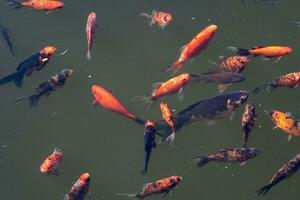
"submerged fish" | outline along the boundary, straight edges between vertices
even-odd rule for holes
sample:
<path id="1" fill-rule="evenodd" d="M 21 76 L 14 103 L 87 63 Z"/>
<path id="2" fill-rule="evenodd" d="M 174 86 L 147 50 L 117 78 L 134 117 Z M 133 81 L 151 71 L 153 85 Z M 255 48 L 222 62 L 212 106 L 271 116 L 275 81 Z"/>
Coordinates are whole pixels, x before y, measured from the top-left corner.
<path id="1" fill-rule="evenodd" d="M 187 61 L 192 58 L 199 54 L 203 51 L 207 49 L 209 42 L 211 41 L 215 34 L 217 30 L 217 26 L 213 24 L 206 27 L 199 33 L 188 43 L 181 48 L 181 53 L 179 58 L 176 62 L 164 69 L 162 70 L 164 71 L 168 71 L 172 70 L 176 71 L 180 70 Z"/>
<path id="2" fill-rule="evenodd" d="M 148 166 L 150 158 L 151 152 L 152 152 L 152 148 L 154 148 L 157 146 L 156 143 L 155 138 L 156 130 L 156 126 L 155 122 L 151 121 L 147 121 L 145 126 L 144 137 L 144 142 L 145 158 L 145 162 L 144 169 L 142 172 L 143 176 L 144 175 L 146 174 L 148 170 Z"/>
<path id="3" fill-rule="evenodd" d="M 23 79 L 25 75 L 29 76 L 31 75 L 33 71 L 39 71 L 44 68 L 56 51 L 56 48 L 53 46 L 47 46 L 39 52 L 34 54 L 20 63 L 17 68 L 15 73 L 9 75 L 1 79 L 0 80 L 0 85 L 1 85 L 14 81 L 17 87 L 21 87 L 23 82 Z"/>
<path id="4" fill-rule="evenodd" d="M 170 143 L 172 144 L 174 142 L 175 138 L 175 131 L 176 133 L 175 127 L 175 123 L 173 119 L 173 112 L 172 110 L 167 103 L 163 102 L 160 104 L 160 108 L 162 113 L 162 117 L 171 128 L 173 132 L 172 133 L 166 140 Z"/>
<path id="5" fill-rule="evenodd" d="M 271 82 L 273 83 L 264 84 L 257 87 L 253 90 L 253 93 L 256 94 L 260 92 L 262 90 L 264 90 L 270 93 L 271 92 L 277 88 L 282 87 L 287 87 L 291 89 L 298 87 L 298 86 L 300 83 L 300 72 L 294 72 L 288 74 L 282 75 L 276 78 Z"/>
<path id="6" fill-rule="evenodd" d="M 82 200 L 88 195 L 90 195 L 89 187 L 90 183 L 90 177 L 89 173 L 83 173 L 77 180 L 74 185 L 73 185 L 71 189 L 65 196 L 63 200 Z"/>
<path id="7" fill-rule="evenodd" d="M 136 198 L 140 200 L 144 199 L 146 197 L 151 196 L 157 194 L 163 194 L 163 198 L 164 197 L 169 194 L 171 190 L 175 188 L 180 182 L 182 179 L 182 177 L 178 176 L 169 176 L 171 177 L 164 178 L 155 182 L 150 183 L 146 183 L 143 188 L 142 191 L 136 194 L 126 194 L 118 193 L 118 195 L 132 197 Z"/>
<path id="8" fill-rule="evenodd" d="M 15 54 L 14 49 L 9 36 L 8 31 L 5 27 L 0 24 L 0 42 L 3 46 L 4 47 L 8 49 L 9 49 L 10 53 L 15 57 Z"/>
<path id="9" fill-rule="evenodd" d="M 240 73 L 241 72 L 245 69 L 248 64 L 250 60 L 248 56 L 230 56 L 228 57 L 224 57 L 220 58 L 218 65 L 219 66 L 221 70 L 226 71 L 232 72 L 236 72 Z"/>
<path id="10" fill-rule="evenodd" d="M 151 26 L 156 23 L 162 28 L 164 28 L 171 23 L 173 19 L 171 13 L 164 12 L 153 10 L 151 15 L 150 15 L 146 13 L 141 13 L 140 15 L 148 18 L 151 19 L 150 23 L 150 27 Z"/>
<path id="11" fill-rule="evenodd" d="M 88 16 L 86 27 L 87 39 L 88 45 L 87 58 L 89 61 L 91 58 L 91 51 L 93 43 L 93 41 L 95 37 L 95 32 L 97 25 L 96 17 L 96 13 L 95 12 L 91 12 Z"/>
<path id="12" fill-rule="evenodd" d="M 253 103 L 248 103 L 245 105 L 245 109 L 242 118 L 242 122 L 243 140 L 243 147 L 245 148 L 247 146 L 249 138 L 249 135 L 252 129 L 253 129 L 254 123 L 256 120 L 257 116 L 255 110 L 255 104 Z"/>
<path id="13" fill-rule="evenodd" d="M 272 188 L 280 182 L 290 177 L 295 173 L 297 172 L 300 166 L 300 153 L 298 153 L 295 157 L 290 160 L 280 168 L 277 172 L 271 179 L 269 183 L 258 190 L 256 191 L 257 195 L 264 195 Z"/>
<path id="14" fill-rule="evenodd" d="M 59 174 L 58 170 L 61 164 L 63 156 L 63 154 L 61 150 L 57 148 L 55 148 L 53 153 L 49 156 L 47 158 L 41 165 L 40 168 L 40 172 L 43 174 L 50 174 L 59 175 Z"/>
<path id="15" fill-rule="evenodd" d="M 73 70 L 66 68 L 65 68 L 57 74 L 53 75 L 50 80 L 44 82 L 38 85 L 35 90 L 35 94 L 21 97 L 15 100 L 15 102 L 20 101 L 24 99 L 29 99 L 30 105 L 32 107 L 36 106 L 40 98 L 41 97 L 50 95 L 50 93 L 54 91 L 58 88 L 64 85 L 66 80 L 70 78 L 73 72 Z"/>
<path id="16" fill-rule="evenodd" d="M 62 8 L 64 5 L 64 3 L 60 1 L 52 0 L 33 0 L 21 2 L 17 0 L 6 0 L 7 4 L 12 5 L 15 9 L 19 9 L 25 7 L 30 7 L 36 10 L 47 11 L 56 10 Z"/>
<path id="17" fill-rule="evenodd" d="M 204 166 L 208 163 L 213 161 L 220 162 L 227 162 L 240 163 L 242 164 L 249 159 L 250 159 L 260 154 L 262 152 L 258 149 L 254 148 L 226 148 L 228 149 L 223 149 L 207 156 L 197 156 L 192 159 L 197 162 L 197 166 L 199 167 L 203 167 Z"/>
<path id="18" fill-rule="evenodd" d="M 263 56 L 266 58 L 277 58 L 276 62 L 280 60 L 282 56 L 289 54 L 292 52 L 292 48 L 291 47 L 283 46 L 259 46 L 248 49 L 245 49 L 233 47 L 229 47 L 227 48 L 235 52 L 236 54 L 244 56 L 252 55 L 253 56 Z"/>
<path id="19" fill-rule="evenodd" d="M 278 128 L 282 130 L 284 133 L 288 134 L 288 140 L 292 140 L 292 136 L 300 136 L 300 120 L 294 118 L 291 113 L 285 113 L 280 111 L 274 110 L 270 110 L 272 111 L 266 111 L 271 118 L 275 126 L 274 128 Z"/>
<path id="20" fill-rule="evenodd" d="M 113 94 L 108 90 L 98 85 L 93 85 L 91 89 L 95 99 L 92 104 L 95 106 L 98 104 L 102 105 L 105 108 L 113 112 L 119 113 L 120 114 L 130 119 L 131 119 L 140 124 L 143 125 L 145 124 L 145 121 L 137 117 L 133 114 L 127 110 Z"/>
<path id="21" fill-rule="evenodd" d="M 234 83 L 237 83 L 245 80 L 247 78 L 242 74 L 235 73 L 229 72 L 206 72 L 208 73 L 196 74 L 191 74 L 191 78 L 192 77 L 194 82 L 197 81 L 197 82 L 210 83 L 214 83 L 218 84 L 219 92 L 221 92 L 221 93 L 225 91 L 226 87 Z"/>

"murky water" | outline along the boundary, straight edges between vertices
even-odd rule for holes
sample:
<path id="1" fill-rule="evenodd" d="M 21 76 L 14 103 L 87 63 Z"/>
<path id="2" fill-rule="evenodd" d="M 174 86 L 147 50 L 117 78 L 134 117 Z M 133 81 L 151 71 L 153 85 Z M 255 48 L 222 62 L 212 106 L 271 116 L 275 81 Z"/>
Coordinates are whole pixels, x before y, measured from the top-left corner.
<path id="1" fill-rule="evenodd" d="M 118 1 L 77 1 L 65 0 L 65 7 L 61 10 L 47 14 L 29 9 L 14 10 L 2 2 L 0 6 L 0 22 L 10 30 L 11 38 L 16 49 L 17 58 L 13 58 L 6 49 L 0 48 L 1 67 L 0 76 L 13 72 L 20 61 L 49 44 L 57 44 L 61 52 L 68 46 L 69 52 L 63 56 L 55 56 L 44 70 L 25 78 L 23 87 L 19 89 L 10 83 L 0 88 L 1 110 L 0 158 L 1 180 L 1 199 L 41 199 L 46 200 L 61 199 L 81 173 L 90 172 L 92 180 L 91 187 L 92 199 L 127 199 L 116 195 L 117 192 L 134 193 L 139 191 L 144 183 L 151 182 L 167 176 L 180 175 L 183 179 L 179 186 L 167 199 L 241 199 L 250 200 L 255 199 L 255 191 L 268 182 L 271 177 L 282 165 L 299 151 L 300 140 L 296 137 L 288 144 L 287 136 L 278 130 L 274 130 L 271 121 L 264 113 L 263 109 L 275 109 L 292 112 L 299 117 L 299 89 L 279 89 L 271 94 L 263 93 L 250 98 L 258 107 L 258 120 L 250 138 L 250 146 L 262 149 L 264 153 L 248 162 L 245 166 L 212 163 L 201 169 L 197 168 L 191 158 L 196 155 L 204 155 L 226 147 L 241 147 L 241 116 L 244 108 L 238 109 L 232 121 L 227 118 L 219 121 L 213 127 L 201 122 L 184 128 L 177 135 L 174 149 L 163 142 L 153 151 L 147 176 L 139 175 L 144 163 L 143 138 L 143 128 L 120 116 L 98 107 L 91 106 L 93 98 L 89 88 L 94 84 L 99 84 L 112 91 L 129 109 L 144 119 L 161 120 L 161 113 L 157 102 L 150 111 L 140 102 L 129 101 L 133 97 L 151 92 L 151 84 L 169 79 L 171 75 L 160 70 L 175 61 L 179 54 L 179 49 L 204 27 L 212 23 L 217 24 L 219 28 L 207 51 L 196 57 L 192 63 L 186 65 L 185 69 L 190 72 L 199 73 L 217 69 L 207 61 L 216 60 L 218 56 L 231 55 L 226 46 L 250 47 L 264 45 L 284 45 L 293 47 L 294 51 L 277 63 L 254 58 L 245 72 L 248 80 L 230 87 L 228 91 L 243 89 L 249 91 L 258 85 L 270 81 L 276 76 L 298 70 L 299 64 L 300 28 L 287 22 L 300 20 L 299 11 L 300 2 L 296 0 L 278 1 L 277 5 L 253 0 L 244 1 L 236 0 L 142 1 L 138 0 Z M 36 85 L 60 71 L 64 66 L 74 69 L 74 75 L 63 87 L 46 98 L 41 99 L 36 109 L 31 109 L 26 102 L 14 104 L 14 99 L 32 92 Z M 184 101 L 180 101 L 174 96 L 166 98 L 169 104 L 178 111 L 199 100 L 217 94 L 217 86 L 196 84 L 186 88 Z M 263 199 L 298 199 L 300 175 L 296 173 L 292 178 L 279 184 Z M 64 151 L 64 158 L 60 176 L 44 176 L 39 173 L 39 165 L 57 146 Z M 87 14 L 94 10 L 98 16 L 99 25 L 90 63 L 86 59 L 86 43 L 85 26 Z M 163 30 L 156 26 L 148 27 L 148 20 L 138 15 L 143 12 L 150 12 L 154 9 L 171 12 L 174 17 L 174 22 Z"/>

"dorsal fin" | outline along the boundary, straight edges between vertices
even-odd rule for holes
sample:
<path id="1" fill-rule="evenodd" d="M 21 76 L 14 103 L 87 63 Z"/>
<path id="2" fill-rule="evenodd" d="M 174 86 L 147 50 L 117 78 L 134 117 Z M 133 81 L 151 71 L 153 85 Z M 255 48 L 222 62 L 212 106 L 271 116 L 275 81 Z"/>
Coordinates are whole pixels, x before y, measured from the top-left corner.
<path id="1" fill-rule="evenodd" d="M 267 46 L 256 46 L 252 48 L 250 49 L 253 50 L 266 47 Z"/>

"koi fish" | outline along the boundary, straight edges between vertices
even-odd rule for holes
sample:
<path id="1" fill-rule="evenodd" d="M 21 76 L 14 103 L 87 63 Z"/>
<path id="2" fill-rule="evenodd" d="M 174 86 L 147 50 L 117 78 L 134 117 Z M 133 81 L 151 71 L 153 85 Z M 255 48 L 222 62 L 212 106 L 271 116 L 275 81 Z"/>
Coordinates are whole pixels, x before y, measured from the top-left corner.
<path id="1" fill-rule="evenodd" d="M 272 58 L 276 57 L 278 59 L 274 62 L 278 62 L 282 57 L 283 56 L 291 53 L 292 52 L 292 48 L 285 46 L 258 46 L 250 49 L 245 49 L 233 47 L 228 47 L 228 49 L 234 51 L 236 54 L 244 56 L 252 55 L 253 56 L 263 56 L 266 58 Z"/>
<path id="2" fill-rule="evenodd" d="M 286 74 L 278 77 L 273 80 L 272 83 L 264 84 L 257 87 L 253 90 L 253 93 L 256 94 L 260 92 L 262 90 L 264 90 L 270 93 L 277 88 L 282 87 L 287 87 L 291 89 L 298 87 L 298 86 L 300 82 L 300 72 L 296 72 L 292 73 Z"/>
<path id="3" fill-rule="evenodd" d="M 153 10 L 151 15 L 150 15 L 146 13 L 141 13 L 140 15 L 148 18 L 151 19 L 150 23 L 150 27 L 151 26 L 156 23 L 163 29 L 164 28 L 172 22 L 173 18 L 171 14 L 171 13 L 164 12 Z"/>
<path id="4" fill-rule="evenodd" d="M 72 76 L 73 70 L 66 68 L 60 72 L 51 77 L 51 79 L 42 83 L 37 86 L 35 90 L 35 94 L 21 97 L 18 98 L 14 101 L 16 102 L 20 101 L 24 99 L 29 99 L 29 102 L 31 107 L 35 107 L 37 104 L 41 96 L 47 96 L 58 88 L 64 85 L 66 80 Z"/>
<path id="5" fill-rule="evenodd" d="M 299 152 L 296 156 L 283 165 L 271 179 L 269 183 L 258 190 L 256 191 L 257 195 L 263 195 L 267 194 L 269 190 L 282 181 L 290 177 L 295 173 L 297 172 L 300 166 L 300 154 Z"/>
<path id="6" fill-rule="evenodd" d="M 8 49 L 9 49 L 10 53 L 15 57 L 15 54 L 14 49 L 12 44 L 8 33 L 8 29 L 4 27 L 0 24 L 0 42 L 2 45 L 4 47 Z"/>
<path id="7" fill-rule="evenodd" d="M 221 70 L 226 71 L 233 72 L 237 72 L 239 73 L 243 71 L 247 66 L 250 60 L 248 56 L 230 56 L 230 57 L 223 58 L 225 57 L 220 58 L 220 62 L 218 64 Z"/>
<path id="8" fill-rule="evenodd" d="M 216 33 L 217 27 L 216 25 L 210 25 L 205 28 L 199 33 L 188 43 L 181 48 L 181 54 L 179 58 L 176 62 L 164 69 L 162 70 L 164 71 L 168 71 L 173 70 L 177 71 L 181 69 L 186 62 L 190 59 L 201 53 L 202 51 L 206 50 L 209 43 L 212 39 Z"/>
<path id="9" fill-rule="evenodd" d="M 66 194 L 63 200 L 83 200 L 87 194 L 90 195 L 89 189 L 90 181 L 90 177 L 89 173 L 83 173 L 78 179 L 72 187 L 70 191 Z"/>
<path id="10" fill-rule="evenodd" d="M 300 120 L 296 119 L 294 119 L 291 113 L 284 113 L 276 110 L 272 110 L 270 111 L 266 111 L 271 118 L 271 119 L 275 126 L 274 129 L 277 128 L 281 129 L 281 130 L 287 134 L 288 134 L 288 140 L 289 142 L 292 138 L 292 136 L 300 136 Z"/>
<path id="11" fill-rule="evenodd" d="M 255 104 L 253 103 L 248 103 L 245 105 L 245 109 L 242 118 L 242 122 L 243 140 L 243 148 L 246 148 L 249 139 L 249 135 L 252 129 L 253 129 L 254 123 L 256 121 L 257 117 L 255 110 Z"/>
<path id="12" fill-rule="evenodd" d="M 162 113 L 162 117 L 167 123 L 171 128 L 172 129 L 172 133 L 166 140 L 170 142 L 172 144 L 174 142 L 175 136 L 175 123 L 173 119 L 173 112 L 167 103 L 163 102 L 160 104 L 160 108 Z"/>
<path id="13" fill-rule="evenodd" d="M 148 108 L 150 108 L 156 100 L 164 96 L 166 96 L 179 92 L 179 94 L 182 94 L 183 88 L 189 83 L 190 79 L 191 79 L 190 74 L 186 73 L 185 74 L 181 74 L 165 82 L 161 83 L 157 83 L 152 86 L 156 89 L 154 89 L 151 95 L 137 96 L 139 97 L 133 98 L 135 99 L 139 99 L 145 101 L 147 105 L 148 103 Z"/>
<path id="14" fill-rule="evenodd" d="M 144 175 L 146 174 L 148 170 L 148 166 L 150 158 L 151 152 L 152 152 L 152 148 L 154 148 L 157 146 L 155 140 L 156 129 L 156 125 L 155 122 L 151 121 L 147 121 L 145 126 L 144 137 L 144 142 L 145 158 L 145 162 L 144 169 L 142 172 L 143 176 Z"/>
<path id="15" fill-rule="evenodd" d="M 30 7 L 36 10 L 45 11 L 50 11 L 59 9 L 63 7 L 64 5 L 64 3 L 60 1 L 52 0 L 32 0 L 28 1 L 20 2 L 16 0 L 6 0 L 7 4 L 12 5 L 15 9 L 19 9 L 25 7 Z"/>
<path id="16" fill-rule="evenodd" d="M 199 75 L 194 74 L 190 74 L 193 79 L 193 81 L 202 82 L 205 84 L 210 83 L 216 83 L 218 84 L 218 88 L 220 93 L 224 92 L 227 87 L 234 83 L 237 83 L 245 80 L 246 79 L 245 75 L 236 73 L 228 72 L 206 72 L 208 73 L 197 74 Z"/>
<path id="17" fill-rule="evenodd" d="M 95 30 L 97 26 L 96 15 L 96 13 L 95 12 L 91 12 L 88 16 L 86 27 L 87 38 L 88 44 L 88 49 L 87 54 L 86 56 L 89 61 L 91 58 L 91 52 L 93 41 L 95 37 Z"/>
<path id="18" fill-rule="evenodd" d="M 131 119 L 140 124 L 143 125 L 145 124 L 145 121 L 137 117 L 126 109 L 114 95 L 109 91 L 102 87 L 98 85 L 93 85 L 91 89 L 92 92 L 95 98 L 95 99 L 92 104 L 92 105 L 96 106 L 98 103 L 102 105 L 105 108 L 113 112 L 119 113 L 120 114 L 130 119 Z"/>
<path id="19" fill-rule="evenodd" d="M 63 153 L 60 149 L 56 148 L 55 148 L 53 153 L 42 163 L 40 167 L 40 171 L 42 174 L 46 174 L 48 175 L 50 174 L 59 175 L 59 174 L 58 170 L 62 162 L 63 154 Z"/>
<path id="20" fill-rule="evenodd" d="M 17 87 L 21 87 L 23 82 L 23 79 L 25 75 L 30 76 L 34 70 L 39 71 L 44 68 L 49 61 L 49 59 L 53 56 L 57 49 L 53 46 L 47 46 L 39 52 L 34 54 L 20 63 L 17 68 L 16 72 L 1 79 L 0 80 L 0 85 L 2 85 L 12 81 L 14 81 Z"/>
<path id="21" fill-rule="evenodd" d="M 213 161 L 222 162 L 226 162 L 241 163 L 242 166 L 247 160 L 248 160 L 260 154 L 262 152 L 258 149 L 254 148 L 225 148 L 227 149 L 223 149 L 216 152 L 207 156 L 197 156 L 192 159 L 197 162 L 197 167 L 202 167 L 206 165 L 208 163 Z"/>
<path id="22" fill-rule="evenodd" d="M 207 98 L 208 99 L 201 100 L 193 104 L 188 106 L 177 114 L 177 115 L 172 118 L 176 121 L 175 126 L 176 131 L 187 125 L 191 124 L 195 122 L 204 121 L 208 122 L 210 124 L 214 123 L 217 120 L 222 119 L 228 116 L 233 116 L 233 114 L 236 109 L 247 101 L 249 93 L 245 91 L 236 91 L 234 92 L 226 93 L 219 95 Z M 172 132 L 170 129 L 168 124 L 163 120 L 158 122 L 157 123 L 157 131 L 164 137 L 169 136 Z"/>
<path id="23" fill-rule="evenodd" d="M 130 197 L 135 197 L 140 200 L 144 199 L 146 197 L 151 196 L 157 194 L 164 194 L 163 197 L 167 196 L 171 190 L 175 188 L 180 182 L 182 179 L 182 177 L 178 176 L 169 176 L 171 177 L 164 178 L 155 182 L 150 183 L 146 183 L 143 188 L 142 191 L 136 194 L 129 194 L 117 193 L 118 195 Z"/>

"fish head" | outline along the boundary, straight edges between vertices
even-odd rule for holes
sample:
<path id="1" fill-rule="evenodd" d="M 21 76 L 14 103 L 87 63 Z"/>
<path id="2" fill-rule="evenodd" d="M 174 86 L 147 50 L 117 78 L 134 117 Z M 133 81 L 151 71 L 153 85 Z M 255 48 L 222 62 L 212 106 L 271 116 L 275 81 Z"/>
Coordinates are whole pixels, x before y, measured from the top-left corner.
<path id="1" fill-rule="evenodd" d="M 51 1 L 51 6 L 50 4 L 51 9 L 60 9 L 64 7 L 64 3 L 59 1 Z"/>
<path id="2" fill-rule="evenodd" d="M 94 96 L 97 100 L 101 100 L 102 98 L 102 94 L 105 90 L 104 88 L 98 85 L 93 85 L 91 89 L 92 92 Z"/>
<path id="3" fill-rule="evenodd" d="M 170 179 L 170 183 L 171 181 L 172 185 L 176 185 L 180 183 L 179 182 L 183 179 L 182 178 L 181 176 L 171 176 Z"/>
<path id="4" fill-rule="evenodd" d="M 48 46 L 46 47 L 39 52 L 42 54 L 44 54 L 48 57 L 52 57 L 50 56 L 54 55 L 57 50 L 55 46 Z"/>
<path id="5" fill-rule="evenodd" d="M 90 177 L 89 173 L 83 173 L 80 177 L 79 179 L 83 182 L 85 183 L 89 183 L 90 181 Z"/>
<path id="6" fill-rule="evenodd" d="M 67 69 L 63 69 L 63 72 L 66 78 L 70 78 L 74 71 L 72 69 L 66 68 Z"/>
<path id="7" fill-rule="evenodd" d="M 245 108 L 248 112 L 249 113 L 254 113 L 255 111 L 255 104 L 251 102 L 249 104 L 248 102 L 245 106 Z"/>
<path id="8" fill-rule="evenodd" d="M 254 157 L 261 154 L 263 152 L 259 149 L 255 148 L 247 148 L 247 155 L 251 156 L 249 157 Z"/>
<path id="9" fill-rule="evenodd" d="M 227 101 L 227 107 L 229 110 L 233 110 L 241 105 L 247 101 L 249 94 L 247 91 L 241 91 L 237 92 L 231 93 Z"/>
<path id="10" fill-rule="evenodd" d="M 156 123 L 153 121 L 148 120 L 145 125 L 145 127 L 149 126 L 154 127 L 156 126 Z"/>
<path id="11" fill-rule="evenodd" d="M 215 33 L 216 32 L 218 27 L 216 26 L 218 25 L 213 24 L 211 26 L 210 24 L 207 28 L 213 33 Z"/>
<path id="12" fill-rule="evenodd" d="M 250 60 L 251 59 L 247 56 L 236 56 L 236 60 L 242 65 L 244 66 L 247 65 Z"/>
<path id="13" fill-rule="evenodd" d="M 90 19 L 95 19 L 96 17 L 96 13 L 95 12 L 91 12 L 88 17 Z"/>
<path id="14" fill-rule="evenodd" d="M 288 47 L 284 47 L 283 49 L 282 47 L 282 53 L 283 55 L 290 54 L 292 52 L 292 48 Z"/>
<path id="15" fill-rule="evenodd" d="M 166 108 L 168 106 L 166 102 L 162 102 L 161 101 L 160 106 L 161 111 L 163 111 L 165 107 Z"/>
<path id="16" fill-rule="evenodd" d="M 184 86 L 185 85 L 191 80 L 191 75 L 189 73 L 185 73 L 183 74 L 182 74 L 177 77 L 180 84 Z"/>
<path id="17" fill-rule="evenodd" d="M 173 20 L 173 18 L 171 14 L 169 13 L 165 13 L 164 18 L 164 20 L 166 24 L 170 24 Z"/>
<path id="18" fill-rule="evenodd" d="M 50 166 L 51 165 L 42 164 L 40 167 L 40 172 L 43 174 L 49 174 Z"/>

